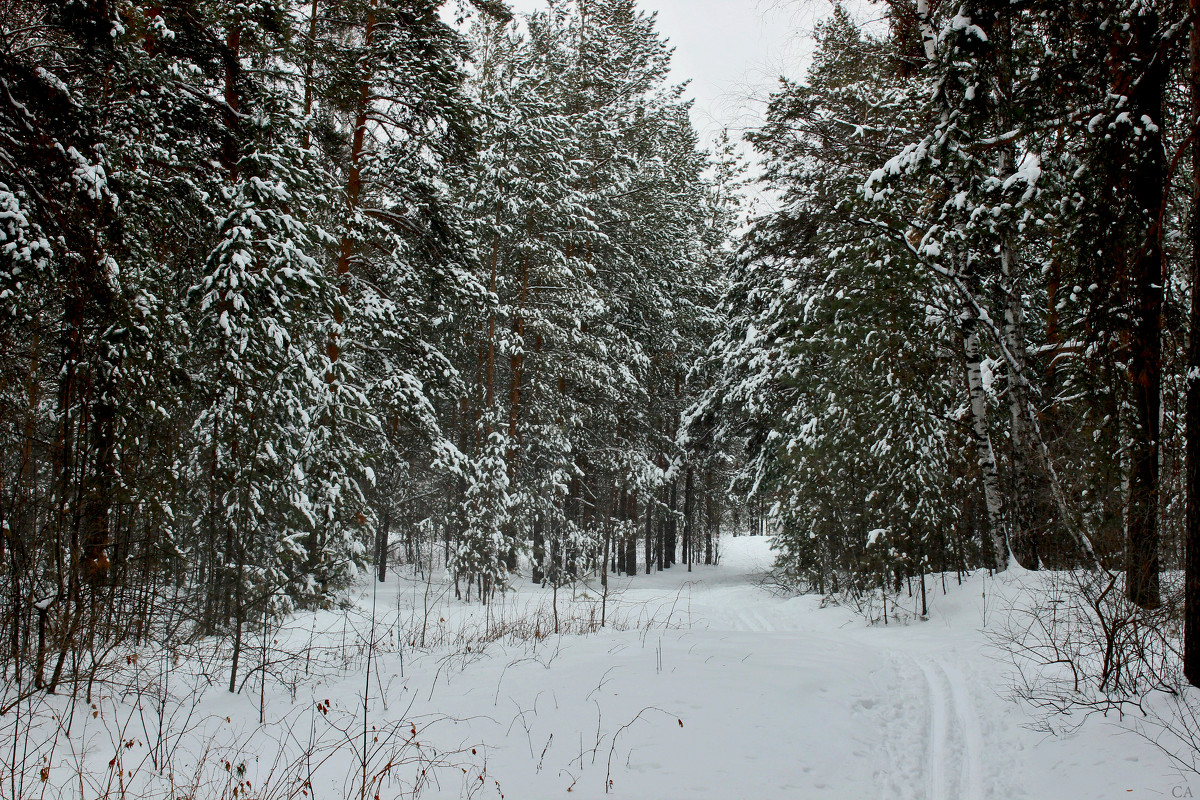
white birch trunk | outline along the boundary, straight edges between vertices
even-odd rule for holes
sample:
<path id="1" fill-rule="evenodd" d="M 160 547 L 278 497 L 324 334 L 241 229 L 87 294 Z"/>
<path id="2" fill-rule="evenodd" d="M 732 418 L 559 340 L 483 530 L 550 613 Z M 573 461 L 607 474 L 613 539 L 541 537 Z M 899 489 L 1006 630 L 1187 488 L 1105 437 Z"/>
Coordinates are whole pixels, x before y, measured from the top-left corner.
<path id="1" fill-rule="evenodd" d="M 916 0 L 916 13 L 919 31 L 927 61 L 932 62 L 936 59 L 936 37 L 932 23 L 932 13 L 930 7 L 929 0 Z"/>
<path id="2" fill-rule="evenodd" d="M 1002 570 L 1007 566 L 1008 549 L 1003 508 L 1003 502 L 995 454 L 990 437 L 987 404 L 982 376 L 979 335 L 977 329 L 979 320 L 972 311 L 966 311 L 962 319 L 962 342 L 964 363 L 968 388 L 972 435 L 984 489 L 989 534 L 995 555 L 996 570 Z"/>
<path id="3" fill-rule="evenodd" d="M 1003 331 L 1006 347 L 1013 357 L 1013 362 L 1007 364 L 1008 380 L 1006 385 L 1010 417 L 1010 433 L 1012 449 L 1012 535 L 1016 541 L 1016 552 L 1027 556 L 1032 563 L 1021 563 L 1026 568 L 1037 569 L 1037 554 L 1032 542 L 1035 515 L 1031 462 L 1031 427 L 1029 423 L 1029 395 L 1025 372 L 1023 308 L 1014 268 L 1015 260 L 1006 235 L 1001 244 L 1001 266 L 1007 298 Z"/>
<path id="4" fill-rule="evenodd" d="M 1036 513 L 1031 458 L 1032 446 L 1029 386 L 1026 373 L 1024 327 L 1024 311 L 1017 277 L 1017 260 L 1011 245 L 1010 231 L 1002 232 L 1000 247 L 1000 265 L 1006 298 L 1005 317 L 1002 333 L 1007 353 L 1007 392 L 1011 422 L 1010 433 L 1012 448 L 1012 518 L 1011 543 L 1016 545 L 1012 550 L 1026 561 L 1022 566 L 1032 569 L 1038 568 L 1038 557 L 1034 535 Z M 1012 169 L 1009 147 L 1001 148 L 998 160 L 998 172 L 1002 180 L 1008 177 Z"/>

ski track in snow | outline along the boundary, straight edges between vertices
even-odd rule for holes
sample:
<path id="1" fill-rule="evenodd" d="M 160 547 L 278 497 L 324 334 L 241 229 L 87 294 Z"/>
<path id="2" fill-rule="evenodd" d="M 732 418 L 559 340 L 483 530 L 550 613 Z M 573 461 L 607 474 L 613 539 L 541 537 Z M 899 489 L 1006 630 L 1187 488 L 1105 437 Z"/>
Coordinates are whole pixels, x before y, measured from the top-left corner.
<path id="1" fill-rule="evenodd" d="M 965 753 L 963 764 L 962 796 L 966 800 L 983 800 L 982 764 L 983 741 L 978 722 L 979 716 L 972 699 L 970 689 L 962 673 L 952 664 L 942 664 L 941 668 L 948 681 L 963 736 L 963 746 Z"/>
<path id="2" fill-rule="evenodd" d="M 999 777 L 985 773 L 985 744 L 975 686 L 955 657 L 932 646 L 928 653 L 906 641 L 888 647 L 887 638 L 871 636 L 880 629 L 855 627 L 845 639 L 803 629 L 804 640 L 816 649 L 864 651 L 877 663 L 891 665 L 871 673 L 880 685 L 862 696 L 851 711 L 866 714 L 883 733 L 885 761 L 877 774 L 881 796 L 918 800 L 985 800 L 990 797 L 1024 796 L 1017 787 L 993 785 L 987 781 Z M 766 642 L 773 637 L 797 633 L 805 618 L 787 612 L 779 603 L 751 604 L 741 597 L 751 586 L 705 587 L 710 592 L 726 591 L 728 596 L 706 598 L 704 588 L 694 595 L 698 624 L 757 634 Z M 987 762 L 998 766 L 993 772 L 1004 774 L 998 765 L 1010 765 L 1014 758 L 1000 742 L 987 752 Z M 894 628 L 914 630 L 926 622 Z M 721 610 L 719 599 L 726 599 L 728 611 Z M 924 713 L 912 714 L 913 707 L 924 709 Z M 914 753 L 913 743 L 919 743 L 920 754 Z M 838 669 L 835 660 L 829 666 Z"/>
<path id="3" fill-rule="evenodd" d="M 947 800 L 947 778 L 946 773 L 949 753 L 947 743 L 949 736 L 945 697 L 931 666 L 926 664 L 917 664 L 925 677 L 928 703 L 929 730 L 926 740 L 927 762 L 925 780 L 927 796 L 932 800 Z"/>
<path id="4" fill-rule="evenodd" d="M 933 800 L 983 800 L 981 759 L 983 746 L 977 713 L 967 684 L 961 672 L 955 667 L 936 660 L 916 662 L 925 679 L 928 696 L 929 718 L 926 777 L 927 796 Z"/>
<path id="5" fill-rule="evenodd" d="M 983 733 L 980 726 L 980 714 L 973 696 L 974 689 L 959 666 L 941 654 L 919 655 L 908 652 L 908 648 L 891 649 L 872 642 L 854 641 L 874 653 L 878 661 L 893 663 L 892 685 L 884 691 L 901 699 L 892 706 L 891 715 L 877 714 L 875 722 L 900 739 L 918 740 L 923 743 L 923 762 L 918 765 L 919 775 L 911 775 L 913 765 L 905 765 L 904 747 L 885 747 L 890 762 L 884 770 L 884 783 L 892 790 L 881 795 L 942 800 L 984 800 L 990 796 L 985 790 Z M 762 610 L 755 608 L 736 608 L 729 622 L 735 630 L 768 635 L 779 633 L 781 627 Z M 905 717 L 914 702 L 925 708 L 924 730 L 896 730 L 907 727 Z M 897 672 L 910 672 L 909 678 L 918 678 L 919 692 L 906 692 L 897 678 Z M 849 643 L 806 632 L 808 642 L 844 648 Z M 863 698 L 857 708 L 870 709 L 875 706 L 874 698 Z M 915 791 L 916 785 L 904 785 L 902 778 L 907 775 L 923 788 Z M 992 753 L 993 760 L 1006 760 L 1007 753 Z"/>

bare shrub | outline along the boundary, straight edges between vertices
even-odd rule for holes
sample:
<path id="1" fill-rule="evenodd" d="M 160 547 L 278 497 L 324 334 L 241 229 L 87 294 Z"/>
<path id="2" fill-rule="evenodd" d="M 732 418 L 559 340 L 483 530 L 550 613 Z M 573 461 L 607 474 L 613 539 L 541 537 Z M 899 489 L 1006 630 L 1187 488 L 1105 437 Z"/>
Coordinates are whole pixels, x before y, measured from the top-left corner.
<path id="1" fill-rule="evenodd" d="M 1126 599 L 1122 575 L 1090 570 L 1044 574 L 1020 603 L 1014 604 L 1009 615 L 992 630 L 993 642 L 1013 663 L 1016 694 L 1043 711 L 1041 722 L 1047 730 L 1076 727 L 1091 713 L 1124 715 L 1133 710 L 1145 718 L 1148 698 L 1157 694 L 1176 695 L 1182 685 L 1180 628 L 1182 592 L 1178 581 L 1164 580 L 1164 603 L 1157 609 L 1145 610 Z"/>

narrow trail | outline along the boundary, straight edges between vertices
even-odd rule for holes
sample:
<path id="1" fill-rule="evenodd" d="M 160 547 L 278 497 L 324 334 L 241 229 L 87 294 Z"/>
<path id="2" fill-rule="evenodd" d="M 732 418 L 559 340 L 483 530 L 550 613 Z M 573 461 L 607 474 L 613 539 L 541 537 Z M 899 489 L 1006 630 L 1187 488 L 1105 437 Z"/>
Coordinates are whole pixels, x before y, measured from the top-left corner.
<path id="1" fill-rule="evenodd" d="M 926 742 L 927 761 L 925 775 L 925 783 L 928 797 L 932 800 L 947 800 L 949 795 L 948 764 L 950 755 L 948 743 L 950 739 L 949 720 L 946 708 L 946 696 L 942 691 L 932 667 L 926 664 L 917 664 L 925 677 L 927 690 L 929 725 L 929 733 Z"/>
<path id="2" fill-rule="evenodd" d="M 978 713 L 973 702 L 970 689 L 962 673 L 953 665 L 943 664 L 941 668 L 949 683 L 956 713 L 963 739 L 964 758 L 962 763 L 963 771 L 960 796 L 966 800 L 980 800 L 983 796 L 982 766 L 983 750 L 983 737 L 978 722 Z"/>
<path id="3" fill-rule="evenodd" d="M 774 594 L 762 579 L 773 558 L 766 539 L 725 539 L 722 565 L 609 578 L 613 615 L 660 620 L 656 627 L 610 630 L 590 637 L 566 637 L 536 659 L 521 651 L 475 660 L 461 673 L 424 676 L 425 664 L 411 664 L 408 682 L 433 702 L 420 710 L 451 715 L 463 746 L 485 744 L 488 768 L 501 778 L 507 796 L 537 798 L 569 796 L 685 799 L 741 797 L 811 800 L 1071 800 L 1172 796 L 1167 758 L 1103 722 L 1069 738 L 1055 740 L 1031 729 L 1030 708 L 1008 698 L 1006 667 L 990 655 L 983 623 L 998 619 L 1000 585 L 979 575 L 930 594 L 929 619 L 905 618 L 872 627 L 861 615 L 813 597 Z M 508 603 L 538 602 L 540 588 L 525 586 Z M 477 610 L 447 601 L 437 611 L 448 616 Z"/>
<path id="4" fill-rule="evenodd" d="M 982 737 L 977 724 L 977 712 L 968 687 L 961 673 L 956 668 L 934 660 L 916 662 L 925 679 L 929 703 L 929 725 L 926 776 L 927 796 L 936 800 L 981 800 L 985 797 L 982 782 Z"/>
<path id="5" fill-rule="evenodd" d="M 969 680 L 960 660 L 970 655 L 961 651 L 961 635 L 945 638 L 945 622 L 939 631 L 935 622 L 913 622 L 873 627 L 841 608 L 819 608 L 819 600 L 811 597 L 787 598 L 771 595 L 760 585 L 763 564 L 743 556 L 718 578 L 697 581 L 688 587 L 688 599 L 694 626 L 736 634 L 752 634 L 754 651 L 792 652 L 797 671 L 819 669 L 824 673 L 825 693 L 842 678 L 860 673 L 862 664 L 876 664 L 868 679 L 859 681 L 844 712 L 861 717 L 863 723 L 885 731 L 884 745 L 872 752 L 883 759 L 873 767 L 879 777 L 876 796 L 903 798 L 907 800 L 982 800 L 1011 796 L 1012 786 L 990 786 L 988 772 L 998 772 L 1015 758 L 1003 741 L 987 743 L 980 725 L 981 704 L 993 712 L 1000 700 L 990 688 L 978 699 L 979 685 Z"/>

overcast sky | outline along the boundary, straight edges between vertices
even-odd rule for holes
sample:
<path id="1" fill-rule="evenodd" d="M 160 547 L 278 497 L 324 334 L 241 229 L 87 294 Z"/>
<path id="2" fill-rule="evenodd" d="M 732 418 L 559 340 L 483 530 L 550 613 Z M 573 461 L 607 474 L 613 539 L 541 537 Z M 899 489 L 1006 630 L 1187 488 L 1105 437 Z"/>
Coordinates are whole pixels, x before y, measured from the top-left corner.
<path id="1" fill-rule="evenodd" d="M 804 76 L 812 46 L 811 34 L 817 22 L 832 12 L 831 0 L 637 0 L 640 7 L 649 12 L 657 12 L 659 33 L 674 47 L 672 79 L 676 82 L 690 80 L 688 91 L 696 102 L 691 117 L 705 142 L 727 127 L 734 133 L 761 121 L 767 95 L 774 89 L 781 74 L 796 79 Z M 527 13 L 542 7 L 541 0 L 508 0 L 516 12 Z"/>

